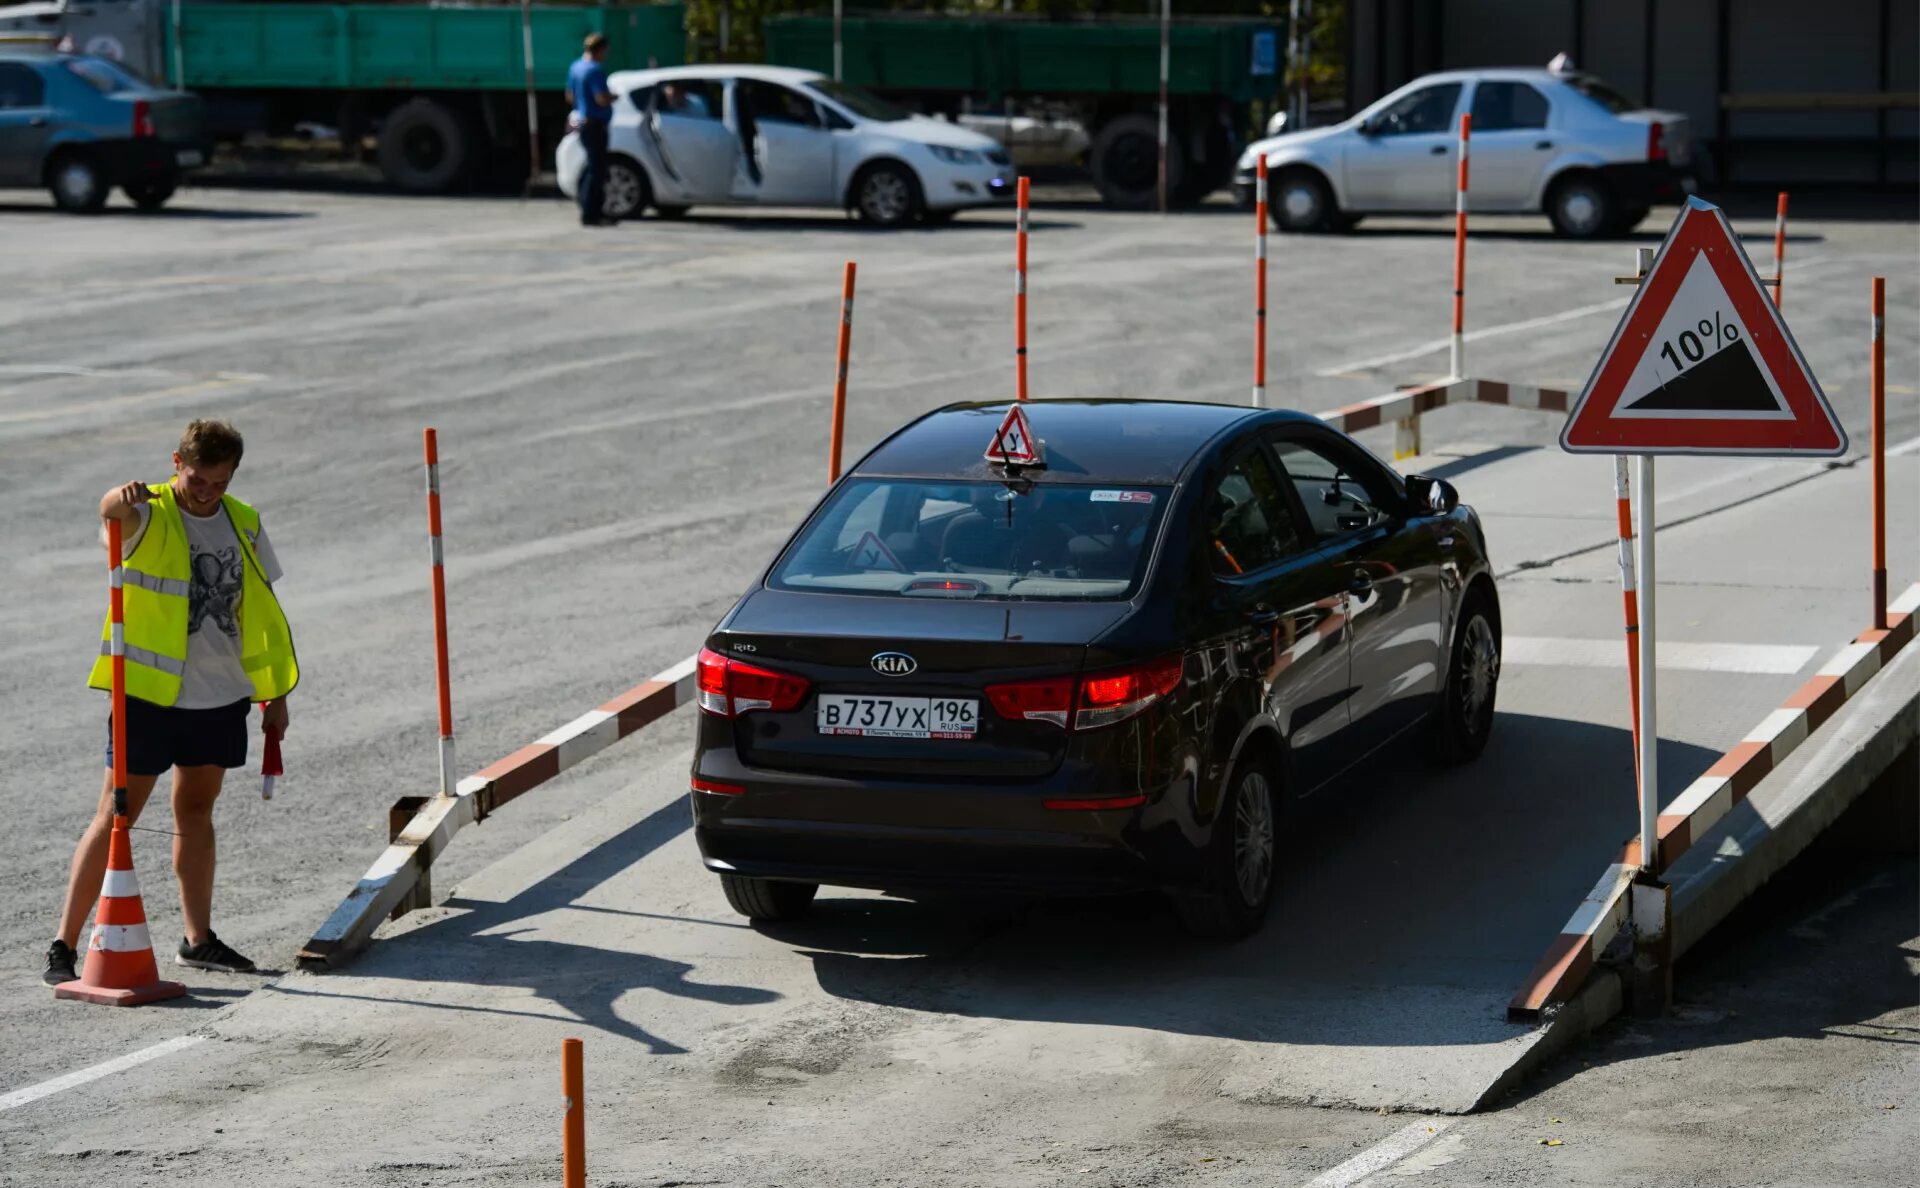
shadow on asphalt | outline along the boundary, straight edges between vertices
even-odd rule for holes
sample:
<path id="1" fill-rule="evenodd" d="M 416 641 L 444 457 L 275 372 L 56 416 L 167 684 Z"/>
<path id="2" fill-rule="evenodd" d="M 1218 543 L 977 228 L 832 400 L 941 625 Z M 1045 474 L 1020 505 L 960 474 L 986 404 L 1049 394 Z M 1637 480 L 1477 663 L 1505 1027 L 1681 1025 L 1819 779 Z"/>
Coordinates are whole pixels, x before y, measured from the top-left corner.
<path id="1" fill-rule="evenodd" d="M 170 205 L 149 213 L 132 207 L 110 206 L 92 214 L 70 216 L 77 220 L 92 218 L 123 218 L 162 222 L 172 220 L 235 221 L 264 221 L 313 218 L 313 212 L 245 209 L 215 209 Z M 35 214 L 62 213 L 50 202 L 45 204 L 0 203 L 0 214 L 30 213 Z"/>

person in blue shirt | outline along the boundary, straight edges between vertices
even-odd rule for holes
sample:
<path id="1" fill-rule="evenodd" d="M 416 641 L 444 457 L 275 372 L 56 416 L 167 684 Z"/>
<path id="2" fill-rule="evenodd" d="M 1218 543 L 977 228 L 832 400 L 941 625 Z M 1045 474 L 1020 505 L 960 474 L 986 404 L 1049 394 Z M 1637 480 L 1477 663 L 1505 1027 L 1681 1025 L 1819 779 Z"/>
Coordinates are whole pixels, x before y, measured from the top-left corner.
<path id="1" fill-rule="evenodd" d="M 606 35 L 596 32 L 586 36 L 583 55 L 569 69 L 566 97 L 573 110 L 572 122 L 588 159 L 578 190 L 582 226 L 599 226 L 610 222 L 603 213 L 609 131 L 613 100 L 604 63 L 609 43 Z"/>

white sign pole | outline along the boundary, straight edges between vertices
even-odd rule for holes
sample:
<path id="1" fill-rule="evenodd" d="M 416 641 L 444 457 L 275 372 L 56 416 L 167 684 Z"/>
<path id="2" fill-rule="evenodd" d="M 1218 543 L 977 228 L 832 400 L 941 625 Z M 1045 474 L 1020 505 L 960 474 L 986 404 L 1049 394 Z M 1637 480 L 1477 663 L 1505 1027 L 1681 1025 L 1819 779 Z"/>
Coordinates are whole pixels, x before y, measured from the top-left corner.
<path id="1" fill-rule="evenodd" d="M 1655 473 L 1655 457 L 1643 454 L 1635 459 L 1637 517 L 1636 558 L 1640 596 L 1638 641 L 1639 673 L 1639 759 L 1641 858 L 1641 871 L 1650 878 L 1658 874 L 1657 824 L 1659 793 L 1657 766 L 1656 670 Z"/>

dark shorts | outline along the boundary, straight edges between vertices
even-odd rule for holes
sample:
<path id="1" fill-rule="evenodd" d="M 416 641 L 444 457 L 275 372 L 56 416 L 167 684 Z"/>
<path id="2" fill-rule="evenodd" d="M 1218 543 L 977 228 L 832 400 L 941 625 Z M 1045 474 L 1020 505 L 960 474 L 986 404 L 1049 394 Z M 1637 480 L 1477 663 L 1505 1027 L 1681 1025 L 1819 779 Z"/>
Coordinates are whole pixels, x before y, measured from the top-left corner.
<path id="1" fill-rule="evenodd" d="M 127 758 L 129 775 L 158 776 L 174 766 L 216 766 L 230 769 L 242 767 L 247 761 L 249 702 L 246 698 L 223 707 L 200 709 L 165 708 L 130 696 L 127 700 Z M 112 725 L 109 713 L 106 765 L 112 767 Z"/>

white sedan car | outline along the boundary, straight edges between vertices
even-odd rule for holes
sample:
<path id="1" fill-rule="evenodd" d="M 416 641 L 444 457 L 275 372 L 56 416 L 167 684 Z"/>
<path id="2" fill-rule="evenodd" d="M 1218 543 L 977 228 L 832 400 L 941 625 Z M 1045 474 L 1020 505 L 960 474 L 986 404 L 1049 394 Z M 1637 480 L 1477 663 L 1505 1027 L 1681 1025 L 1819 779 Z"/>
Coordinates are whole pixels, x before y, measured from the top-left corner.
<path id="1" fill-rule="evenodd" d="M 1656 201 L 1676 201 L 1692 189 L 1690 123 L 1684 114 L 1641 109 L 1591 75 L 1536 69 L 1486 69 L 1432 74 L 1408 83 L 1339 125 L 1265 138 L 1248 146 L 1237 164 L 1234 188 L 1243 201 L 1251 201 L 1257 158 L 1265 153 L 1270 171 L 1270 216 L 1281 231 L 1343 230 L 1368 213 L 1451 213 L 1455 205 L 1457 129 L 1461 113 L 1471 113 L 1468 210 L 1478 213 L 1544 212 L 1561 235 L 1584 238 L 1624 233 L 1642 220 Z"/>
<path id="2" fill-rule="evenodd" d="M 637 217 L 648 206 L 664 217 L 678 217 L 693 205 L 811 206 L 849 209 L 878 227 L 944 221 L 963 208 L 998 204 L 1012 197 L 1014 185 L 1010 159 L 999 143 L 981 133 L 912 113 L 811 71 L 774 67 L 712 65 L 616 72 L 609 80 L 614 101 L 604 213 L 611 218 Z M 556 151 L 559 188 L 570 198 L 577 196 L 586 157 L 576 135 L 568 134 Z"/>

